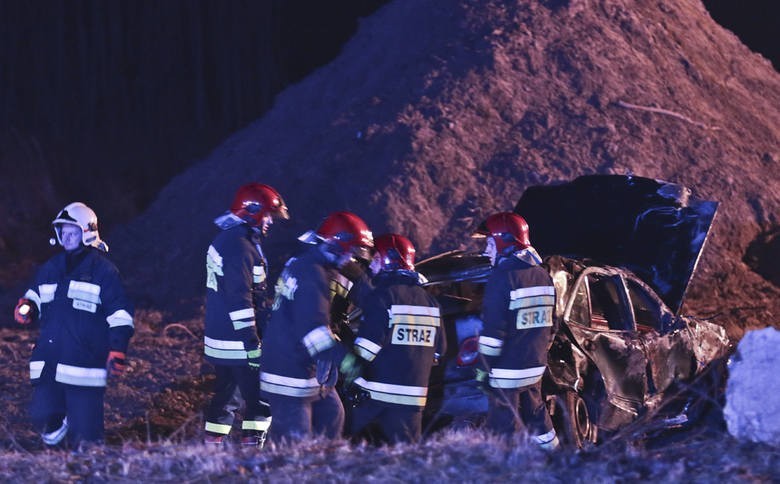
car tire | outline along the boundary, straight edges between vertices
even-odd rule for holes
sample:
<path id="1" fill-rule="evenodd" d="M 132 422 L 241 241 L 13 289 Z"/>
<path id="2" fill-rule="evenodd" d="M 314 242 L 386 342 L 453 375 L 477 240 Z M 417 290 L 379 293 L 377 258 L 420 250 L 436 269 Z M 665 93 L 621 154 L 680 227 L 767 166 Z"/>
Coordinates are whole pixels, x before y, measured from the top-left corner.
<path id="1" fill-rule="evenodd" d="M 560 439 L 565 446 L 578 449 L 593 445 L 597 442 L 598 434 L 598 426 L 593 420 L 589 411 L 588 406 L 584 398 L 575 391 L 567 391 L 562 394 L 556 395 L 555 404 L 555 413 L 553 421 Z"/>

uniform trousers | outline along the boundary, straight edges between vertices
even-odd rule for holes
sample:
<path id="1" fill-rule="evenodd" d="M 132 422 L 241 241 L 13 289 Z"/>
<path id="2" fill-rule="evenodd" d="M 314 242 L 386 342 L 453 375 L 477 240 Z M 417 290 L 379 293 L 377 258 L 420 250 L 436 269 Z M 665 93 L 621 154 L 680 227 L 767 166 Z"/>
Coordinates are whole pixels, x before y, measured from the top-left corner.
<path id="1" fill-rule="evenodd" d="M 63 419 L 67 417 L 68 430 L 67 435 L 68 444 L 77 445 L 83 441 L 90 442 L 101 442 L 104 435 L 104 401 L 105 387 L 89 387 L 70 385 L 58 382 L 51 379 L 47 379 L 37 382 L 34 387 L 30 408 L 30 417 L 33 424 L 40 433 L 47 433 L 55 431 L 62 425 Z"/>
<path id="2" fill-rule="evenodd" d="M 375 402 L 370 400 L 357 405 L 351 412 L 351 435 L 356 436 L 370 425 L 375 424 L 381 431 L 385 440 L 392 444 L 400 442 L 415 442 L 420 439 L 422 426 L 422 407 Z"/>
<path id="3" fill-rule="evenodd" d="M 488 411 L 486 425 L 488 429 L 498 434 L 508 435 L 519 431 L 521 427 L 520 420 L 530 434 L 535 436 L 544 434 L 553 429 L 549 414 L 542 398 L 541 381 L 533 385 L 521 388 L 507 389 L 497 389 L 491 388 L 491 393 L 488 398 Z"/>
<path id="4" fill-rule="evenodd" d="M 235 396 L 237 388 L 244 402 L 245 408 L 243 415 L 245 433 L 250 433 L 259 426 L 254 422 L 264 422 L 268 420 L 271 414 L 268 404 L 260 400 L 259 379 L 259 370 L 247 366 L 215 365 L 216 377 L 214 395 L 205 412 L 206 424 L 206 430 L 213 433 L 225 435 L 229 434 L 235 418 L 235 411 L 239 406 Z"/>
<path id="5" fill-rule="evenodd" d="M 332 439 L 342 435 L 344 424 L 344 409 L 340 399 L 335 389 L 331 387 L 322 387 L 321 393 L 317 396 L 301 398 L 292 397 L 269 393 L 264 393 L 271 407 L 273 414 L 273 420 L 269 433 L 269 439 L 276 443 L 298 440 L 316 435 L 321 435 Z"/>

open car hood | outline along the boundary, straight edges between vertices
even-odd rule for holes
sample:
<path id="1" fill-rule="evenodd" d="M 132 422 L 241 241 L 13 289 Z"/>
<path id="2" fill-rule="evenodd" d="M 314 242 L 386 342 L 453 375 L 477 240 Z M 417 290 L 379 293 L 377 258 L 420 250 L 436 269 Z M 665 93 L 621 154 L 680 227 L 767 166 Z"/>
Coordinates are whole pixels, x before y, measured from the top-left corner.
<path id="1" fill-rule="evenodd" d="M 718 207 L 718 202 L 696 200 L 687 187 L 663 181 L 633 176 L 613 175 L 588 175 L 560 185 L 530 187 L 523 194 L 513 210 L 524 217 L 529 225 L 532 245 L 544 256 L 556 254 L 594 259 L 604 264 L 627 267 L 654 289 L 673 312 L 679 313 L 687 287 L 693 275 Z"/>

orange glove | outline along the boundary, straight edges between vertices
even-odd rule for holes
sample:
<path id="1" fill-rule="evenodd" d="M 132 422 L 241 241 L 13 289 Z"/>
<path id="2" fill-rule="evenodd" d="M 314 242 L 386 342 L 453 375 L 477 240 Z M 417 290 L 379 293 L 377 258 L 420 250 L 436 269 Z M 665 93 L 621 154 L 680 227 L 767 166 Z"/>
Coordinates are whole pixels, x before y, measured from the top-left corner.
<path id="1" fill-rule="evenodd" d="M 37 307 L 33 302 L 26 298 L 20 298 L 14 310 L 14 318 L 17 323 L 24 325 L 30 324 L 35 320 L 37 313 Z"/>
<path id="2" fill-rule="evenodd" d="M 125 372 L 126 368 L 126 356 L 124 352 L 116 351 L 110 351 L 108 356 L 107 363 L 107 370 L 111 376 L 119 376 Z"/>

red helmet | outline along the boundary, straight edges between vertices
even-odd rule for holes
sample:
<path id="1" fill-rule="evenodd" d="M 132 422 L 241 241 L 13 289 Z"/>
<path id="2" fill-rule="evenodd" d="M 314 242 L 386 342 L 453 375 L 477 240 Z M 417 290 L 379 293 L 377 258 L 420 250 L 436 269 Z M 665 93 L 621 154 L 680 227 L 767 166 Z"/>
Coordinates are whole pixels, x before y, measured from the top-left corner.
<path id="1" fill-rule="evenodd" d="M 528 225 L 524 218 L 512 212 L 499 212 L 488 217 L 477 229 L 472 236 L 476 238 L 491 237 L 495 240 L 497 254 L 505 254 L 509 249 L 516 250 L 524 249 L 530 246 Z"/>
<path id="2" fill-rule="evenodd" d="M 373 236 L 366 223 L 358 216 L 351 212 L 343 211 L 332 213 L 325 218 L 315 233 L 317 237 L 327 243 L 336 246 L 342 254 L 346 254 L 350 253 L 366 259 L 370 259 L 368 250 L 374 246 Z"/>
<path id="3" fill-rule="evenodd" d="M 416 250 L 411 241 L 405 237 L 397 234 L 384 234 L 377 237 L 374 242 L 375 248 L 375 257 L 379 256 L 380 270 L 396 270 L 400 269 L 409 270 L 414 270 L 415 254 Z"/>
<path id="4" fill-rule="evenodd" d="M 288 210 L 280 194 L 273 188 L 267 185 L 258 183 L 250 183 L 240 187 L 237 191 L 233 202 L 230 208 L 230 212 L 251 226 L 260 226 L 264 217 L 269 215 L 285 219 L 289 218 Z"/>

